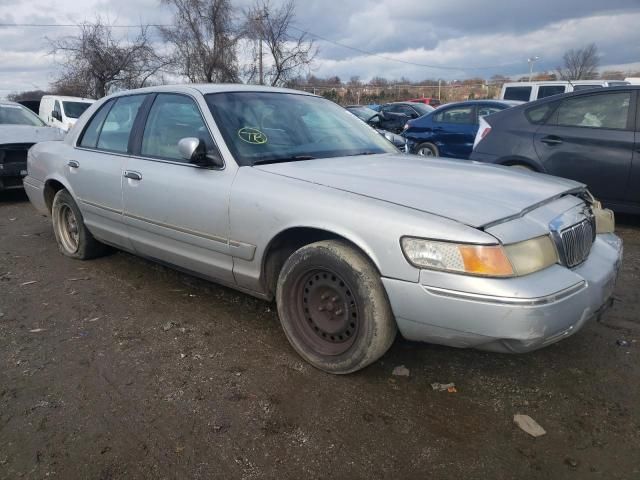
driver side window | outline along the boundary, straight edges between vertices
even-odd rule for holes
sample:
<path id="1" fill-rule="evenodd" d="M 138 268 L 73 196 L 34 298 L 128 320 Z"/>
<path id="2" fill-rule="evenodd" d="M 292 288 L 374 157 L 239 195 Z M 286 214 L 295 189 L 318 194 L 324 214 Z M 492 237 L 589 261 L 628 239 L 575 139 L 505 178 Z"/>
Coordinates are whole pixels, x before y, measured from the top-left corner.
<path id="1" fill-rule="evenodd" d="M 191 137 L 201 139 L 209 149 L 213 149 L 213 141 L 197 106 L 193 100 L 185 95 L 175 94 L 158 94 L 150 110 L 146 123 L 142 140 L 141 155 L 143 156 L 188 163 L 180 154 L 178 150 L 178 143 L 181 139 Z"/>

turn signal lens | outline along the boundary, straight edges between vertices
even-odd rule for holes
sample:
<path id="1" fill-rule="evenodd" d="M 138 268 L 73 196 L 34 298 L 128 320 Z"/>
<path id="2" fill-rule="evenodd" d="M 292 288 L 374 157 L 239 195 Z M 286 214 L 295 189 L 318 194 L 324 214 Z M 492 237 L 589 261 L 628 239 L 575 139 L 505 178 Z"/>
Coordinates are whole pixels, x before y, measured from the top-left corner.
<path id="1" fill-rule="evenodd" d="M 500 246 L 461 245 L 458 248 L 462 256 L 465 267 L 465 271 L 470 274 L 496 277 L 505 276 L 512 276 L 514 272 L 509 260 L 505 254 L 504 249 Z"/>

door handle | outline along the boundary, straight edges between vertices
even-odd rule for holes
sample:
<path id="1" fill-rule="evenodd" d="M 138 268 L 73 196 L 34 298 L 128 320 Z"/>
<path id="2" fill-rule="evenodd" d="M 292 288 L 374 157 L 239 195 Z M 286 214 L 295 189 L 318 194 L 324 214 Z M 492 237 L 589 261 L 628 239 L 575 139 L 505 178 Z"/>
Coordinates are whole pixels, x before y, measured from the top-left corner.
<path id="1" fill-rule="evenodd" d="M 139 181 L 142 180 L 142 176 L 139 172 L 126 170 L 124 173 L 124 177 L 130 179 Z"/>
<path id="2" fill-rule="evenodd" d="M 563 141 L 561 138 L 554 136 L 546 136 L 548 137 L 543 137 L 540 141 L 550 146 L 554 145 L 558 145 L 563 143 Z"/>
<path id="3" fill-rule="evenodd" d="M 79 168 L 80 165 L 79 162 L 78 162 L 74 160 L 69 160 L 67 164 L 70 168 L 74 168 L 75 169 Z"/>

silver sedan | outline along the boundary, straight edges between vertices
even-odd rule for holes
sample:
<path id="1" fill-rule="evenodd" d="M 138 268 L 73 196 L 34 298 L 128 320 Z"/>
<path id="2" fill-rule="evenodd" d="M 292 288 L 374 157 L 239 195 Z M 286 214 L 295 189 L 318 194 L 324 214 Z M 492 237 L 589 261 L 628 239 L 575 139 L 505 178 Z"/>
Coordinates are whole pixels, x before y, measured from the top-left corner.
<path id="1" fill-rule="evenodd" d="M 88 259 L 118 248 L 275 302 L 284 331 L 294 349 L 314 366 L 334 374 L 357 371 L 383 356 L 399 331 L 405 338 L 459 347 L 470 347 L 503 352 L 525 352 L 542 347 L 573 334 L 602 310 L 611 294 L 621 259 L 622 244 L 613 231 L 611 219 L 580 183 L 533 173 L 471 162 L 404 156 L 372 129 L 332 102 L 297 91 L 234 85 L 193 85 L 142 89 L 116 94 L 93 104 L 62 142 L 43 142 L 30 149 L 25 188 L 35 208 L 51 216 L 60 251 L 71 258 Z"/>

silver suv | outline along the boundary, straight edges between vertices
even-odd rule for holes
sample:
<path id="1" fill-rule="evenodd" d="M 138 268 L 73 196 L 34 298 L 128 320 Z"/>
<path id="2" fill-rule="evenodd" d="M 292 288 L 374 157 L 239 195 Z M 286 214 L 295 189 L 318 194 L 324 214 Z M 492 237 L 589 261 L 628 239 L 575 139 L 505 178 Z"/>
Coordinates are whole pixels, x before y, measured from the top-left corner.
<path id="1" fill-rule="evenodd" d="M 296 351 L 314 366 L 331 373 L 348 373 L 363 368 L 385 354 L 399 329 L 406 338 L 460 347 L 472 347 L 503 352 L 527 352 L 572 335 L 599 312 L 611 294 L 623 250 L 619 239 L 595 220 L 599 211 L 583 185 L 572 181 L 506 168 L 465 162 L 404 156 L 372 129 L 333 102 L 297 91 L 234 85 L 191 85 L 151 88 L 121 93 L 96 102 L 79 120 L 63 142 L 43 142 L 30 149 L 25 188 L 35 208 L 52 216 L 55 235 L 62 254 L 83 260 L 105 253 L 108 245 L 161 262 L 270 301 L 275 298 L 283 330 Z"/>

